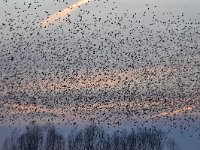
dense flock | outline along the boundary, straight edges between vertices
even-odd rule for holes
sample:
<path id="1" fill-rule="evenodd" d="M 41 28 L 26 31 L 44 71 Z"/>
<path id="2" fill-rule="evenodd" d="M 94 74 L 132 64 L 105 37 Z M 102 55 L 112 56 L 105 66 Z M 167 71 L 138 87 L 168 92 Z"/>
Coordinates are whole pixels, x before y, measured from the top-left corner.
<path id="1" fill-rule="evenodd" d="M 49 122 L 55 124 L 69 124 L 76 125 L 89 122 L 97 124 L 103 124 L 115 126 L 126 124 L 133 124 L 137 126 L 149 126 L 165 127 L 171 129 L 180 128 L 182 134 L 191 128 L 200 134 L 200 121 L 199 117 L 200 111 L 200 33 L 200 20 L 190 17 L 184 12 L 159 12 L 159 6 L 150 4 L 144 4 L 144 9 L 135 12 L 134 8 L 122 10 L 118 7 L 118 2 L 113 0 L 98 0 L 90 1 L 71 6 L 71 2 L 64 1 L 51 1 L 55 7 L 64 8 L 50 13 L 45 4 L 45 0 L 24 1 L 16 2 L 9 0 L 1 0 L 0 5 L 6 8 L 2 13 L 3 17 L 0 22 L 0 97 L 0 124 L 11 125 L 26 124 L 33 120 L 42 123 Z M 59 15 L 65 7 L 69 13 L 63 16 Z M 200 18 L 200 13 L 195 14 Z M 7 6 L 13 8 L 7 10 Z"/>

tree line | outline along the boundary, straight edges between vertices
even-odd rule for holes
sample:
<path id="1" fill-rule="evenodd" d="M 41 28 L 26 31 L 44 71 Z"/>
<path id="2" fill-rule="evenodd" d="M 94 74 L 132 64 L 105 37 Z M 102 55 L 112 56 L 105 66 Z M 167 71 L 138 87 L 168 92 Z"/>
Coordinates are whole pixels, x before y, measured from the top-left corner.
<path id="1" fill-rule="evenodd" d="M 131 131 L 123 130 L 117 130 L 111 133 L 107 131 L 102 127 L 100 127 L 93 125 L 88 126 L 81 130 L 75 129 L 72 130 L 66 139 L 63 135 L 56 130 L 55 126 L 51 125 L 45 126 L 40 126 L 33 124 L 28 126 L 23 134 L 20 134 L 16 132 L 12 132 L 11 136 L 6 139 L 3 144 L 2 150 L 181 150 L 177 145 L 174 140 L 170 139 L 163 131 L 152 128 L 146 129 L 148 128 L 132 129 Z"/>

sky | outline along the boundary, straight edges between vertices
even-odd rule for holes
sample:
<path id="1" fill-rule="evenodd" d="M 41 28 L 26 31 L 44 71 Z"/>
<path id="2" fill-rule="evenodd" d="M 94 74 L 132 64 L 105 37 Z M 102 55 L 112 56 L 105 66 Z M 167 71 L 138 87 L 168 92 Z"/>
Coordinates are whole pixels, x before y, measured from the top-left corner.
<path id="1" fill-rule="evenodd" d="M 105 125 L 128 127 L 133 124 L 137 126 L 156 126 L 170 132 L 171 136 L 175 138 L 183 150 L 196 150 L 200 147 L 199 142 L 200 129 L 199 104 L 200 75 L 199 71 L 200 57 L 200 19 L 200 2 L 196 0 L 143 0 L 139 1 L 133 0 L 100 0 L 80 1 L 72 0 L 64 1 L 44 0 L 40 1 L 34 0 L 1 0 L 0 5 L 0 39 L 0 62 L 0 73 L 1 77 L 0 84 L 0 130 L 4 131 L 0 136 L 3 140 L 14 127 L 20 128 L 34 120 L 42 124 L 49 121 L 57 125 L 81 125 L 93 122 Z"/>

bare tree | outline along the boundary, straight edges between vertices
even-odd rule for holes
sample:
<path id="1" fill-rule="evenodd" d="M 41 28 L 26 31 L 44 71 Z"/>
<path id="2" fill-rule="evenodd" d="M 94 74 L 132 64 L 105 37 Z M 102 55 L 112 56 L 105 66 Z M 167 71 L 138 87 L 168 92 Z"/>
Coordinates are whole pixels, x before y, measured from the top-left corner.
<path id="1" fill-rule="evenodd" d="M 16 132 L 12 132 L 11 136 L 7 138 L 6 139 L 3 144 L 2 149 L 3 150 L 18 150 L 18 134 Z"/>
<path id="2" fill-rule="evenodd" d="M 57 133 L 57 132 L 54 126 L 49 126 L 47 133 L 45 147 L 46 150 L 64 150 L 65 148 L 65 140 L 63 136 L 61 134 Z"/>
<path id="3" fill-rule="evenodd" d="M 50 125 L 43 127 L 38 126 L 32 123 L 27 129 L 25 133 L 19 136 L 16 132 L 13 132 L 10 137 L 5 140 L 3 145 L 2 150 L 67 150 L 125 150 L 181 150 L 177 145 L 174 140 L 168 138 L 166 134 L 163 131 L 154 129 L 146 129 L 146 128 L 135 130 L 132 129 L 132 131 L 128 133 L 126 130 L 118 130 L 110 134 L 106 133 L 102 127 L 98 127 L 94 125 L 89 126 L 79 131 L 75 130 L 72 130 L 68 137 L 67 144 L 62 134 L 58 133 L 55 127 Z"/>
<path id="4" fill-rule="evenodd" d="M 2 150 L 65 150 L 65 140 L 63 136 L 57 132 L 54 126 L 49 126 L 45 127 L 38 126 L 33 123 L 27 127 L 26 132 L 19 136 L 17 133 L 13 132 L 10 137 L 5 140 L 3 144 Z M 44 127 L 47 129 L 45 133 Z"/>
<path id="5" fill-rule="evenodd" d="M 138 149 L 145 150 L 149 149 L 147 150 L 162 150 L 166 142 L 167 138 L 165 134 L 161 130 L 151 129 L 139 129 L 137 134 L 136 147 Z"/>
<path id="6" fill-rule="evenodd" d="M 42 149 L 43 137 L 42 129 L 38 126 L 34 125 L 30 125 L 32 126 L 27 127 L 27 129 L 26 133 L 22 134 L 19 138 L 18 141 L 19 145 L 19 149 L 22 150 L 40 150 Z"/>
<path id="7" fill-rule="evenodd" d="M 166 146 L 167 148 L 167 150 L 180 150 L 179 146 L 177 144 L 174 140 L 170 139 L 169 139 Z"/>
<path id="8" fill-rule="evenodd" d="M 68 144 L 69 150 L 103 150 L 101 149 L 108 150 L 109 148 L 109 135 L 101 128 L 96 126 L 90 125 L 92 126 L 87 127 L 83 130 L 78 131 L 80 132 L 75 132 L 74 129 L 68 137 Z"/>
<path id="9" fill-rule="evenodd" d="M 127 150 L 137 150 L 136 147 L 137 138 L 136 135 L 135 131 L 132 129 L 130 133 L 128 134 L 127 139 Z"/>
<path id="10" fill-rule="evenodd" d="M 71 133 L 68 138 L 68 144 L 69 150 L 75 150 L 79 149 L 80 150 L 84 149 L 83 142 L 84 138 L 83 140 L 83 131 L 81 130 L 78 132 L 77 132 L 74 130 L 72 130 Z"/>

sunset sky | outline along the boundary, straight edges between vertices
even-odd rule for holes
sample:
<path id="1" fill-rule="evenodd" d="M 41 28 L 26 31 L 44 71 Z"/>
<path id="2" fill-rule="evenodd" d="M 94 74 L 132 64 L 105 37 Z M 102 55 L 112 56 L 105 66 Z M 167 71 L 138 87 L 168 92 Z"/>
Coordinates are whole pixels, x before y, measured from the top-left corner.
<path id="1" fill-rule="evenodd" d="M 200 0 L 194 0 L 99 0 L 71 0 L 65 1 L 45 0 L 41 1 L 37 0 L 0 0 L 0 6 L 4 6 L 0 10 L 0 78 L 0 138 L 4 139 L 12 131 L 8 126 L 20 128 L 36 120 L 40 125 L 49 122 L 63 126 L 83 125 L 90 123 L 96 123 L 105 126 L 119 127 L 142 126 L 156 126 L 170 132 L 171 136 L 177 139 L 178 143 L 183 150 L 198 150 L 199 145 L 200 131 L 199 127 L 200 123 L 200 51 Z M 180 132 L 186 133 L 182 138 Z M 176 131 L 180 136 L 175 136 Z M 188 129 L 183 131 L 182 127 Z M 0 145 L 4 142 L 0 140 Z"/>

